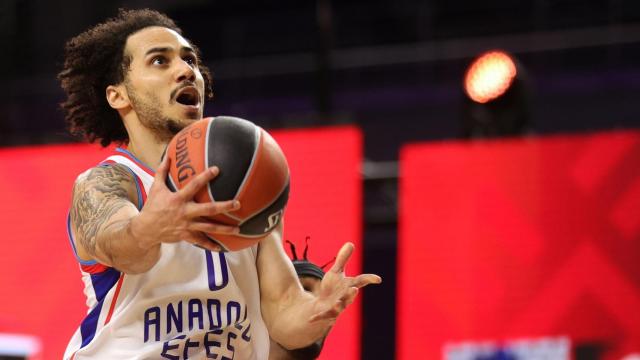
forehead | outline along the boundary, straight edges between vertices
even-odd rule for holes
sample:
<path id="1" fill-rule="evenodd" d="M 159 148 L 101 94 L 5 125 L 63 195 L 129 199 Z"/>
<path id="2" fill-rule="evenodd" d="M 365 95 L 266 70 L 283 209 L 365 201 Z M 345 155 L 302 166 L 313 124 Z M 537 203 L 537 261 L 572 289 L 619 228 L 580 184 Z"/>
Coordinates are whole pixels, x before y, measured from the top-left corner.
<path id="1" fill-rule="evenodd" d="M 191 47 L 190 43 L 182 36 L 173 30 L 163 27 L 154 27 L 156 26 L 142 29 L 130 35 L 126 41 L 125 52 L 131 55 L 135 58 L 145 54 L 149 49 L 161 47 L 165 48 L 165 47 L 177 49 L 184 47 Z"/>

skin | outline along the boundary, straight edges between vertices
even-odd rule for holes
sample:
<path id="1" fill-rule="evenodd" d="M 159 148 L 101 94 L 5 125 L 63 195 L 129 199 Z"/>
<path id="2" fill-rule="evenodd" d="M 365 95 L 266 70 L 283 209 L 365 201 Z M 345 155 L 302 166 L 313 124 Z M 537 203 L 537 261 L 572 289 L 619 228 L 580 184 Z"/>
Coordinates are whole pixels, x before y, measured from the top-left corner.
<path id="1" fill-rule="evenodd" d="M 270 345 L 269 360 L 298 360 L 315 358 L 314 356 L 310 356 L 305 352 L 301 352 L 303 353 L 287 350 L 272 340 Z M 311 276 L 299 276 L 299 280 L 301 285 L 305 291 L 317 297 L 321 287 L 321 279 Z M 316 341 L 317 345 L 317 349 L 322 349 L 324 337 Z M 315 350 L 310 352 L 315 354 Z"/>
<path id="2" fill-rule="evenodd" d="M 301 276 L 300 275 L 299 280 L 304 290 L 312 294 L 317 295 L 320 290 L 321 279 L 315 278 L 317 277 L 307 276 Z"/>
<path id="3" fill-rule="evenodd" d="M 203 217 L 238 209 L 242 205 L 235 201 L 229 201 L 200 204 L 194 201 L 195 194 L 218 174 L 219 170 L 213 167 L 195 177 L 186 187 L 174 193 L 164 185 L 168 169 L 167 161 L 161 162 L 162 150 L 177 131 L 203 117 L 204 83 L 195 54 L 186 40 L 174 31 L 160 27 L 148 27 L 130 35 L 126 42 L 125 53 L 132 57 L 131 65 L 123 83 L 110 85 L 105 89 L 105 95 L 111 107 L 120 114 L 129 135 L 128 150 L 156 171 L 155 179 L 142 210 L 138 210 L 134 178 L 120 165 L 91 169 L 79 176 L 74 187 L 71 214 L 72 232 L 79 256 L 84 260 L 94 260 L 129 274 L 143 273 L 154 267 L 160 256 L 160 244 L 185 241 L 213 251 L 221 250 L 202 233 L 236 234 L 239 228 L 199 220 Z M 297 349 L 308 345 L 323 337 L 346 306 L 353 302 L 360 287 L 381 282 L 380 276 L 369 274 L 347 277 L 344 269 L 354 249 L 353 244 L 347 243 L 342 246 L 332 268 L 328 271 L 320 285 L 317 297 L 305 292 L 297 279 L 293 266 L 282 248 L 282 224 L 259 244 L 257 264 L 259 278 L 262 315 L 272 338 L 287 349 Z M 196 92 L 200 101 L 197 106 L 185 106 L 175 101 L 176 95 L 187 88 Z"/>

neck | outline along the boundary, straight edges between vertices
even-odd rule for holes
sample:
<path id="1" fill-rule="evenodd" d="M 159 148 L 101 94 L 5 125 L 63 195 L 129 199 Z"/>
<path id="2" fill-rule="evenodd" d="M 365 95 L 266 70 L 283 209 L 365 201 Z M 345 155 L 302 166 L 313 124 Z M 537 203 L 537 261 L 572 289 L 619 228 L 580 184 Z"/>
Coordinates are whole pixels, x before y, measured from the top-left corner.
<path id="1" fill-rule="evenodd" d="M 129 140 L 127 148 L 133 155 L 149 166 L 154 170 L 156 170 L 160 163 L 162 154 L 169 140 L 162 140 L 150 130 L 143 126 L 138 122 L 126 124 L 125 122 L 125 126 L 129 135 Z"/>
<path id="2" fill-rule="evenodd" d="M 167 144 L 166 142 L 159 142 L 155 141 L 151 143 L 143 143 L 139 141 L 134 141 L 131 137 L 127 146 L 127 150 L 133 154 L 137 158 L 150 167 L 155 171 L 160 164 L 162 154 Z"/>

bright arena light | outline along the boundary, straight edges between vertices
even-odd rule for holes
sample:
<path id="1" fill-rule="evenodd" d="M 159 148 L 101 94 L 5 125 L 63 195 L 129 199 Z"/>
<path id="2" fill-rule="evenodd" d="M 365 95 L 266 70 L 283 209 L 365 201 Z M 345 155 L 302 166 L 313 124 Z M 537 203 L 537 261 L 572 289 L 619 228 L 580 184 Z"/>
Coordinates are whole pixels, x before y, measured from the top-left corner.
<path id="1" fill-rule="evenodd" d="M 477 58 L 470 66 L 466 74 L 464 84 L 465 90 L 468 96 L 474 101 L 480 103 L 486 103 L 504 94 L 510 87 L 517 73 L 516 66 L 512 58 L 504 52 L 500 51 L 490 51 Z"/>

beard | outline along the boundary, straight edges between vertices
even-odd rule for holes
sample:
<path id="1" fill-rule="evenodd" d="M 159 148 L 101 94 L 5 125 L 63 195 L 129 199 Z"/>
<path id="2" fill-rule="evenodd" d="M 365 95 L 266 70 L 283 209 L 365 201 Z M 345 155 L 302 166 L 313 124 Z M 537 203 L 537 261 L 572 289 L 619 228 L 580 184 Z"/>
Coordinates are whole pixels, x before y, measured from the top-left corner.
<path id="1" fill-rule="evenodd" d="M 146 128 L 152 131 L 156 138 L 162 142 L 168 142 L 180 131 L 184 128 L 189 125 L 189 123 L 168 116 L 162 113 L 160 109 L 162 108 L 161 104 L 157 96 L 151 93 L 146 93 L 145 96 L 140 96 L 130 85 L 125 83 L 125 87 L 128 93 L 131 103 L 133 109 L 136 113 L 141 124 Z"/>

